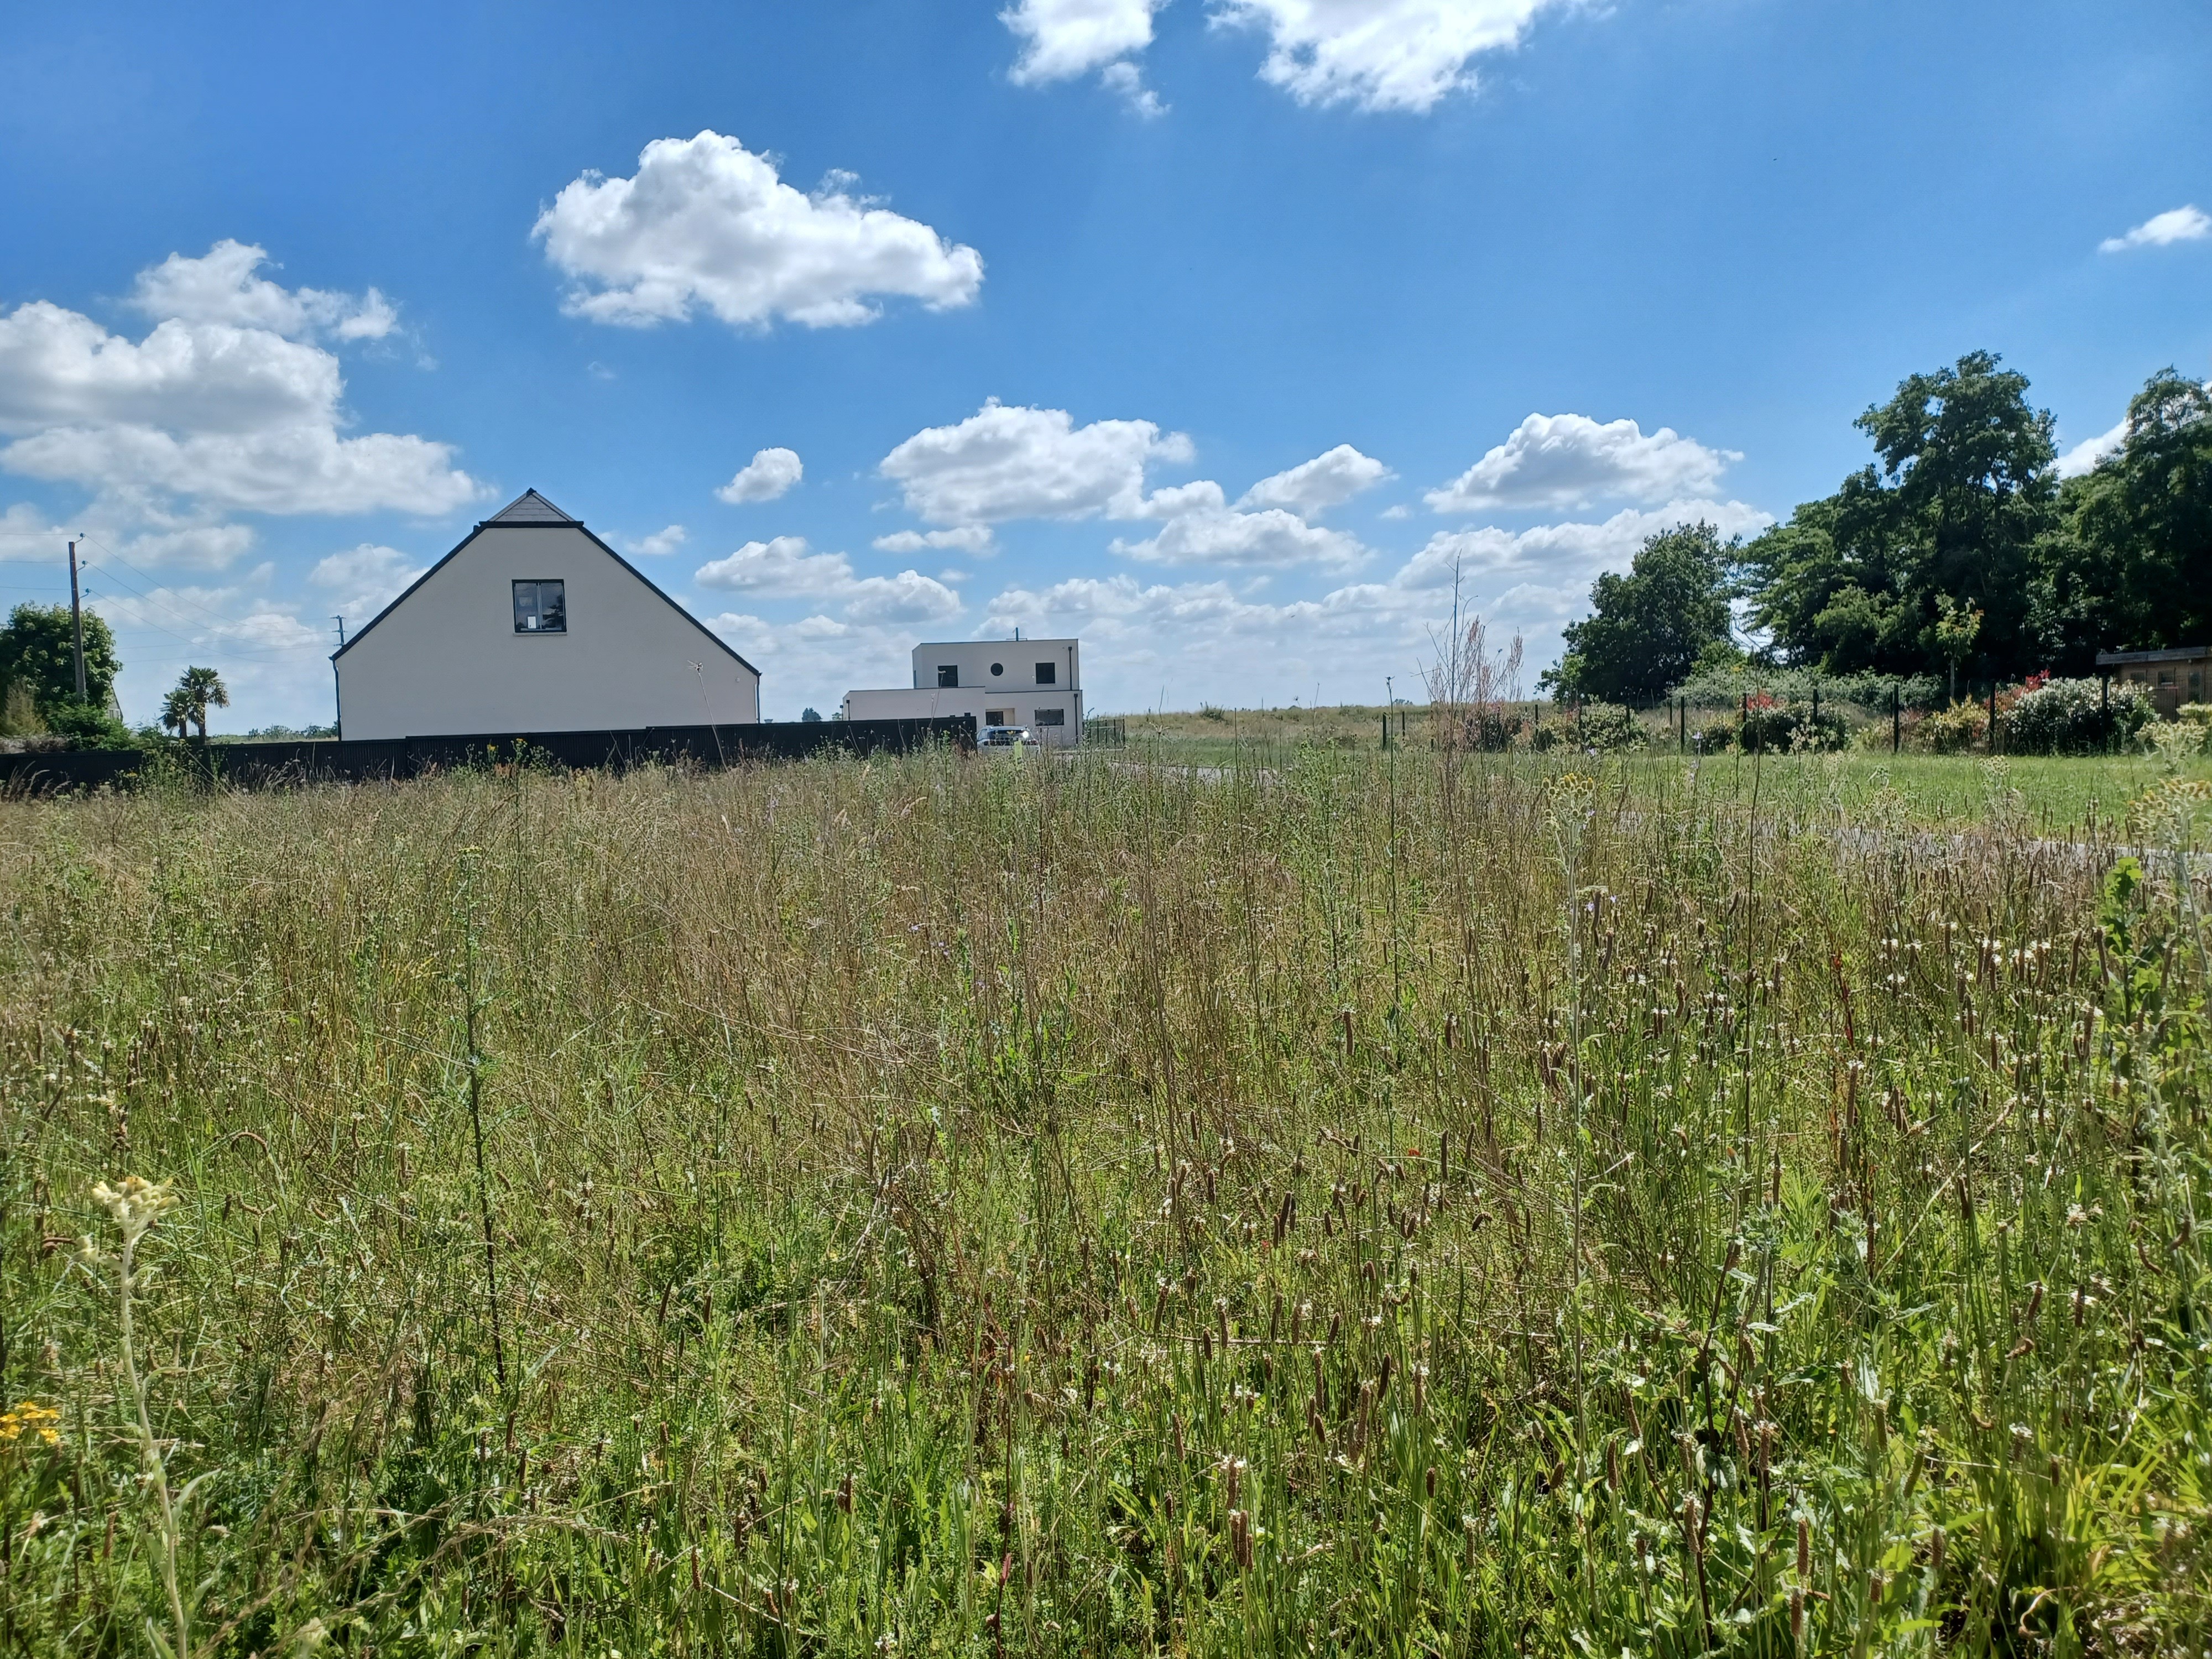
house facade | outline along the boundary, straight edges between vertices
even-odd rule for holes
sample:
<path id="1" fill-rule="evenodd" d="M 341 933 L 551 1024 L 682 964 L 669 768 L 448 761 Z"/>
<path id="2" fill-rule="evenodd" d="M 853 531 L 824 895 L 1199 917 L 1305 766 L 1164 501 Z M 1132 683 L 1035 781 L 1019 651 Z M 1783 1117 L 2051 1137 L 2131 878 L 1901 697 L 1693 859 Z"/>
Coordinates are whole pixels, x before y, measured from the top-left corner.
<path id="1" fill-rule="evenodd" d="M 1084 714 L 1079 641 L 1066 638 L 985 641 L 925 642 L 913 651 L 913 684 L 908 688 L 849 690 L 842 707 L 848 720 L 971 714 L 980 726 L 1024 726 L 1046 744 L 1071 747 L 1080 740 Z"/>
<path id="2" fill-rule="evenodd" d="M 2197 646 L 2166 649 L 2098 653 L 2098 672 L 2117 683 L 2137 687 L 2148 695 L 2161 718 L 2172 719 L 2180 705 L 2212 701 L 2212 647 Z"/>
<path id="3" fill-rule="evenodd" d="M 347 738 L 614 730 L 757 722 L 760 672 L 576 520 L 532 489 L 483 523 L 335 653 L 341 735 Z"/>

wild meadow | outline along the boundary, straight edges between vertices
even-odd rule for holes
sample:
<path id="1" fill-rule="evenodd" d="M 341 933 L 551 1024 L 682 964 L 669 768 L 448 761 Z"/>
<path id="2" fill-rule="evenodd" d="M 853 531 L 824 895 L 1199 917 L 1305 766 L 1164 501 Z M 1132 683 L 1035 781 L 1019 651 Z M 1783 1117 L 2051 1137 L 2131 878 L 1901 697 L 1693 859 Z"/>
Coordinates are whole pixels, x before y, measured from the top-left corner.
<path id="1" fill-rule="evenodd" d="M 1900 791 L 1818 758 L 1705 765 L 1313 748 L 1198 771 L 1111 750 L 1058 764 L 939 755 L 697 774 L 485 773 L 377 787 L 0 801 L 0 1651 L 10 1655 L 1192 1655 L 2201 1654 L 2212 1650 L 2212 1290 L 2194 1209 L 2209 1170 L 2203 788 L 2179 773 L 2142 781 L 2087 839 L 2049 840 L 1979 762 L 1943 761 L 1990 808 L 1960 834 L 1924 835 Z"/>

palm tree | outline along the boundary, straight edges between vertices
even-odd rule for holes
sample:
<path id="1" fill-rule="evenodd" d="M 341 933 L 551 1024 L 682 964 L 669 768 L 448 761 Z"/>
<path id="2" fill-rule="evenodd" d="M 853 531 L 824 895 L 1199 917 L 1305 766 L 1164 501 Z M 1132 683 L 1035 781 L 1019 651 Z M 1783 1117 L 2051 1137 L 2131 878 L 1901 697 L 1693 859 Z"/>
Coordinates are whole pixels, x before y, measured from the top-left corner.
<path id="1" fill-rule="evenodd" d="M 175 689 L 167 694 L 161 710 L 159 722 L 163 730 L 173 730 L 179 739 L 184 738 L 191 718 L 191 706 L 186 693 L 181 689 Z"/>
<path id="2" fill-rule="evenodd" d="M 207 712 L 210 706 L 228 707 L 230 701 L 225 686 L 217 672 L 210 668 L 187 666 L 175 690 L 185 698 L 191 719 L 197 726 L 198 737 L 204 743 L 207 737 Z"/>

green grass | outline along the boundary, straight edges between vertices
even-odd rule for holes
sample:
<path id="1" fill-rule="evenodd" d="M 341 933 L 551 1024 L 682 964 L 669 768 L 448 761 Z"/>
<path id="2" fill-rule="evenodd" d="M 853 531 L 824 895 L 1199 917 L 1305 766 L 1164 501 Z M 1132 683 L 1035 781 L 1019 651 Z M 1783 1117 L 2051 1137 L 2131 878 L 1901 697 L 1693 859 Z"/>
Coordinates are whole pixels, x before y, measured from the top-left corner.
<path id="1" fill-rule="evenodd" d="M 1755 790 L 1805 809 L 1839 802 L 1850 811 L 1951 831 L 2002 823 L 2039 836 L 2071 840 L 2109 840 L 2121 832 L 2128 803 L 2170 769 L 2165 761 L 2153 754 L 2087 757 L 1943 756 L 1856 750 L 1833 755 L 1722 755 L 1694 763 L 1674 752 L 1670 739 L 1631 758 L 1627 775 L 1638 794 L 1674 794 L 1694 788 L 1749 801 Z M 1382 751 L 1382 707 L 1347 706 L 1309 709 L 1127 715 L 1126 758 L 1208 767 L 1280 766 L 1312 750 Z M 1392 740 L 1408 750 L 1425 749 L 1430 739 L 1426 708 L 1408 707 L 1392 716 Z M 2183 763 L 2184 775 L 2212 781 L 2212 755 Z"/>
<path id="2" fill-rule="evenodd" d="M 115 1238 L 89 1188 L 127 1173 L 173 1181 L 179 1202 L 140 1244 L 137 1359 L 181 1524 L 191 1655 L 475 1655 L 2200 1653 L 2212 1638 L 2212 1449 L 2198 1194 L 2207 1174 L 2203 864 L 2052 857 L 2020 812 L 1980 811 L 1990 834 L 1929 844 L 1858 763 L 1765 770 L 1760 791 L 1676 768 L 1305 748 L 1214 776 L 1097 752 L 1058 766 L 920 757 L 686 775 L 463 775 L 389 787 L 0 802 L 0 1389 L 59 1415 L 0 1449 L 0 1653 L 141 1654 L 171 1629 L 157 1502 L 143 1480 L 118 1332 Z M 1972 805 L 1970 763 L 1893 772 Z"/>

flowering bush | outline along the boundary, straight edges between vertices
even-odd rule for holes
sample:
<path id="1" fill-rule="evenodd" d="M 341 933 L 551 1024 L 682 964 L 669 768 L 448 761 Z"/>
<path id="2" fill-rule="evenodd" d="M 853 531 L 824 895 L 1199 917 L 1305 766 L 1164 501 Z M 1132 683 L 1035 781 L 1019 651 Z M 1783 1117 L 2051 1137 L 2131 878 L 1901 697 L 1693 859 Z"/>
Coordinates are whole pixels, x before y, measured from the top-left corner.
<path id="1" fill-rule="evenodd" d="M 1960 701 L 1949 708 L 1907 722 L 1904 733 L 1905 746 L 1921 752 L 1951 754 L 1964 752 L 1985 744 L 1988 727 L 1988 711 L 1981 703 Z"/>
<path id="2" fill-rule="evenodd" d="M 2008 751 L 2027 754 L 2071 754 L 2099 751 L 2131 743 L 2154 714 L 2151 702 L 2139 688 L 2116 684 L 2108 694 L 2098 680 L 2086 678 L 2053 679 L 2039 674 L 2009 698 L 2000 697 L 2003 747 Z"/>

